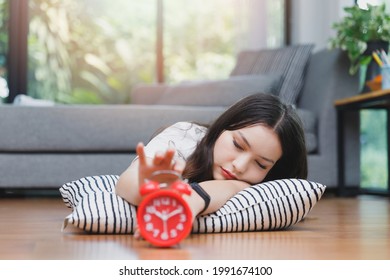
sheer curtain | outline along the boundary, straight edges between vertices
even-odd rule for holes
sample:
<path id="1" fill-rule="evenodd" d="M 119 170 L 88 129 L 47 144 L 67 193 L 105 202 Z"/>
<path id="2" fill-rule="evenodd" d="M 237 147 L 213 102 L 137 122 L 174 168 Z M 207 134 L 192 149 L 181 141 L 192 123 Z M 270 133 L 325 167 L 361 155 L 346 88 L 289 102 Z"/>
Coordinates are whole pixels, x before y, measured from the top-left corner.
<path id="1" fill-rule="evenodd" d="M 283 46 L 285 41 L 284 35 L 285 25 L 285 11 L 284 0 L 235 0 L 237 7 L 236 27 L 237 29 L 236 33 L 237 35 L 236 46 L 237 52 L 244 49 L 252 49 L 271 48 Z"/>

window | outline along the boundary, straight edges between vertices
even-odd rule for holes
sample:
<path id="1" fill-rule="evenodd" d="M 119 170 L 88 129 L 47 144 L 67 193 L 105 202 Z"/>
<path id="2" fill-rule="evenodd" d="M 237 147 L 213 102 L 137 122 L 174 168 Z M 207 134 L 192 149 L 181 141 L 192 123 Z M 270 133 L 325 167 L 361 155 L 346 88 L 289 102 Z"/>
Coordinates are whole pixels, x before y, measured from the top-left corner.
<path id="1" fill-rule="evenodd" d="M 9 12 L 8 6 L 8 2 L 5 0 L 0 0 L 0 104 L 7 98 L 9 94 L 8 85 L 6 78 L 7 78 L 7 74 L 6 59 L 8 51 L 8 10 Z"/>
<path id="2" fill-rule="evenodd" d="M 29 0 L 30 19 L 29 26 L 28 61 L 28 94 L 35 98 L 48 99 L 63 103 L 107 103 L 116 104 L 129 102 L 129 93 L 133 84 L 137 82 L 149 83 L 153 81 L 155 62 L 154 52 L 155 44 L 155 22 L 156 6 L 153 0 L 134 1 L 120 0 L 113 1 L 71 0 Z"/>
<path id="3" fill-rule="evenodd" d="M 28 28 L 27 59 L 17 58 L 15 54 L 10 54 L 8 58 L 13 66 L 20 68 L 18 74 L 10 73 L 12 85 L 18 85 L 16 89 L 10 87 L 10 103 L 17 94 L 27 94 L 35 98 L 47 99 L 62 103 L 118 104 L 131 102 L 129 93 L 135 84 L 160 82 L 171 83 L 196 79 L 215 79 L 228 76 L 234 65 L 237 52 L 244 47 L 276 47 L 284 45 L 285 23 L 284 0 L 155 0 L 134 1 L 120 0 L 113 1 L 103 0 L 0 0 L 4 6 L 11 2 L 10 20 L 19 23 L 19 27 L 14 26 L 13 38 L 23 38 L 24 34 L 21 29 L 25 20 Z M 23 52 L 23 44 L 18 43 L 19 53 Z M 2 29 L 0 34 L 7 34 L 8 29 Z M 24 61 L 25 67 L 19 66 L 20 59 Z M 7 14 L 5 10 L 1 12 L 3 17 Z M 261 41 L 252 41 L 261 36 Z M 258 22 L 260 12 L 262 22 Z M 23 81 L 25 71 L 26 81 Z"/>

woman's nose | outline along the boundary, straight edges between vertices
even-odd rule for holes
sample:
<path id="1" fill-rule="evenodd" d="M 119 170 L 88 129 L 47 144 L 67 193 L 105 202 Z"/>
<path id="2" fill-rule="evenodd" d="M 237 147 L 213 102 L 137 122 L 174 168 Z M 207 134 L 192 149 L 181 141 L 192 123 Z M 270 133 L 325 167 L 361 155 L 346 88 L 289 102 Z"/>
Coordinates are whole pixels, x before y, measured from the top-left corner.
<path id="1" fill-rule="evenodd" d="M 248 166 L 249 162 L 249 156 L 243 154 L 239 156 L 238 156 L 233 160 L 232 164 L 235 172 L 240 173 L 244 173 L 246 170 Z"/>

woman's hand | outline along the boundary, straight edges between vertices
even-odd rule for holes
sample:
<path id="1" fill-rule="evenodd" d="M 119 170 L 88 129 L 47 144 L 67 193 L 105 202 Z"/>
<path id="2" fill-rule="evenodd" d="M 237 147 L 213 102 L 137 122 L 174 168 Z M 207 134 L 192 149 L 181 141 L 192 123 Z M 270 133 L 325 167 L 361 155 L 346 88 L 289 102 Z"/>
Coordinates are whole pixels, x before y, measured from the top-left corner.
<path id="1" fill-rule="evenodd" d="M 136 148 L 136 150 L 138 157 L 138 171 L 139 187 L 143 184 L 149 179 L 151 179 L 153 173 L 157 171 L 167 170 L 171 170 L 176 172 L 181 175 L 185 167 L 185 162 L 182 160 L 174 161 L 173 159 L 175 152 L 175 150 L 171 148 L 168 149 L 164 152 L 160 152 L 155 154 L 154 158 L 151 159 L 146 157 L 144 150 L 144 146 L 143 143 L 139 143 Z"/>
<path id="2" fill-rule="evenodd" d="M 140 186 L 144 184 L 146 180 L 151 179 L 152 174 L 157 171 L 168 170 L 172 170 L 181 175 L 185 166 L 184 160 L 172 161 L 176 150 L 170 149 L 164 152 L 158 153 L 152 158 L 147 158 L 145 154 L 143 143 L 139 143 L 136 148 L 138 159 L 133 161 L 130 165 L 119 177 L 115 190 L 117 194 L 133 205 L 139 205 L 142 199 L 139 190 Z"/>

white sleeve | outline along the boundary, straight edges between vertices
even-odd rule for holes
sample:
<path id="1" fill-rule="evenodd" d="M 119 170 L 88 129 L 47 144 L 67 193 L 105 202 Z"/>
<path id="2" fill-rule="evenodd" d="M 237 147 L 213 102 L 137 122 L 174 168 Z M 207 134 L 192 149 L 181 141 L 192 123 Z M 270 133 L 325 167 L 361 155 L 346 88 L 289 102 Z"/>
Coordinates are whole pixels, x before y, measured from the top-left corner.
<path id="1" fill-rule="evenodd" d="M 169 148 L 175 148 L 176 150 L 175 158 L 181 158 L 185 160 L 189 157 L 196 147 L 198 143 L 203 137 L 206 132 L 206 128 L 202 126 L 195 124 L 187 122 L 178 122 L 164 130 L 152 139 L 145 147 L 145 153 L 147 157 L 154 157 L 156 152 L 165 152 Z"/>

